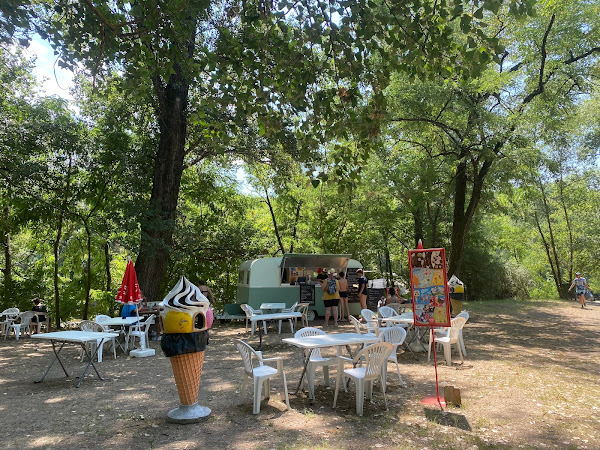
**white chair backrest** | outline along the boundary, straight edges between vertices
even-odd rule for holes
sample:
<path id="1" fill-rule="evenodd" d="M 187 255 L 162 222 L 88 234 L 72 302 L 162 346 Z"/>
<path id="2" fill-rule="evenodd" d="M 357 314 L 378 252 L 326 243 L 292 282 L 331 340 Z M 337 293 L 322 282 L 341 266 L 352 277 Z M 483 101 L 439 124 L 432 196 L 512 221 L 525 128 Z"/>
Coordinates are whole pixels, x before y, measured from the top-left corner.
<path id="1" fill-rule="evenodd" d="M 305 327 L 295 332 L 294 338 L 300 338 L 308 336 L 312 336 L 327 335 L 326 331 L 312 327 Z M 321 352 L 319 348 L 314 348 L 311 353 L 311 358 L 321 358 Z"/>
<path id="2" fill-rule="evenodd" d="M 377 379 L 381 376 L 381 369 L 391 354 L 394 348 L 392 344 L 385 342 L 380 342 L 364 348 L 355 356 L 354 361 L 357 362 L 361 360 L 363 356 L 365 360 L 365 381 Z"/>
<path id="3" fill-rule="evenodd" d="M 19 308 L 13 307 L 14 308 L 9 308 L 4 310 L 2 313 L 11 317 L 16 317 L 20 312 Z"/>
<path id="4" fill-rule="evenodd" d="M 455 317 L 455 318 L 451 320 L 451 326 L 449 332 L 449 337 L 451 341 L 456 340 L 458 339 L 459 333 L 465 324 L 467 320 L 465 317 Z"/>
<path id="5" fill-rule="evenodd" d="M 20 323 L 23 325 L 27 326 L 28 325 L 35 314 L 31 311 L 26 311 L 19 314 Z"/>
<path id="6" fill-rule="evenodd" d="M 385 318 L 399 315 L 398 312 L 389 306 L 383 306 L 378 309 L 378 315 L 383 318 Z"/>
<path id="7" fill-rule="evenodd" d="M 98 323 L 102 323 L 106 321 L 111 319 L 111 317 L 107 315 L 98 315 L 95 317 L 95 321 Z"/>
<path id="8" fill-rule="evenodd" d="M 243 361 L 244 367 L 245 372 L 249 375 L 253 375 L 253 370 L 252 357 L 255 356 L 259 360 L 259 364 L 262 365 L 260 356 L 252 347 L 242 340 L 238 339 L 236 341 L 236 346 L 241 355 Z"/>
<path id="9" fill-rule="evenodd" d="M 392 344 L 396 346 L 401 345 L 404 341 L 406 337 L 406 329 L 400 327 L 394 326 L 392 327 L 387 327 L 382 330 L 379 335 L 382 342 L 387 342 Z"/>
<path id="10" fill-rule="evenodd" d="M 456 317 L 464 317 L 468 322 L 469 316 L 469 314 L 465 309 L 458 314 L 457 313 Z"/>
<path id="11" fill-rule="evenodd" d="M 296 307 L 297 307 L 298 303 L 299 302 L 295 302 L 291 307 L 287 308 L 283 308 L 283 311 L 288 312 L 294 312 Z"/>
<path id="12" fill-rule="evenodd" d="M 80 324 L 80 329 L 83 331 L 100 332 L 104 332 L 104 328 L 98 323 L 93 321 L 87 320 L 83 320 Z"/>
<path id="13" fill-rule="evenodd" d="M 376 316 L 374 312 L 368 309 L 362 309 L 361 312 L 362 317 L 368 322 L 372 322 L 375 318 L 376 320 Z"/>
<path id="14" fill-rule="evenodd" d="M 240 306 L 244 312 L 245 312 L 247 317 L 249 317 L 257 313 L 257 311 L 249 305 L 247 304 L 241 304 Z"/>
<path id="15" fill-rule="evenodd" d="M 360 321 L 353 316 L 351 315 L 349 315 L 350 322 L 354 325 L 355 331 L 357 333 L 361 334 L 363 330 L 363 328 L 361 325 Z"/>
<path id="16" fill-rule="evenodd" d="M 377 318 L 376 314 L 372 311 L 368 309 L 362 309 L 361 312 L 362 317 L 366 320 L 366 327 L 368 332 L 371 332 L 377 334 L 378 332 L 378 327 Z"/>

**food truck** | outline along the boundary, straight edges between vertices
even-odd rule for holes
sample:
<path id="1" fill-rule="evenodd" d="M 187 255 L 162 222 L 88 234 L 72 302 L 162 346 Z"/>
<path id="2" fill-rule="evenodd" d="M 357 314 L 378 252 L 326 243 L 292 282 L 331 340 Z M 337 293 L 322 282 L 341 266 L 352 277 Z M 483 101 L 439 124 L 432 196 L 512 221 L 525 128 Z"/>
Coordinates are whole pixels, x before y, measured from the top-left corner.
<path id="1" fill-rule="evenodd" d="M 317 279 L 318 274 L 322 268 L 330 269 L 334 268 L 337 272 L 343 271 L 347 273 L 348 285 L 349 309 L 351 314 L 356 315 L 360 314 L 360 304 L 357 297 L 357 283 L 356 270 L 363 266 L 348 254 L 286 254 L 280 257 L 266 257 L 245 261 L 239 267 L 236 304 L 248 304 L 255 309 L 259 309 L 262 303 L 269 302 L 285 303 L 287 308 L 298 302 L 309 303 L 308 319 L 312 320 L 317 316 L 323 316 L 325 311 L 322 296 L 322 290 Z"/>

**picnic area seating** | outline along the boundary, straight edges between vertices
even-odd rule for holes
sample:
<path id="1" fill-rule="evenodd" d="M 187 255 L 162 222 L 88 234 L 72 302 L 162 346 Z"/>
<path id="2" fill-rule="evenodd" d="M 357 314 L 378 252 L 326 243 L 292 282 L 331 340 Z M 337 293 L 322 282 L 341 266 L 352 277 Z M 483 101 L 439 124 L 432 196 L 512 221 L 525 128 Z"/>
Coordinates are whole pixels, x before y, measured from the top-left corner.
<path id="1" fill-rule="evenodd" d="M 340 384 L 347 378 L 353 380 L 356 386 L 356 411 L 359 416 L 363 416 L 363 409 L 365 392 L 368 400 L 372 398 L 373 383 L 376 379 L 380 379 L 386 409 L 387 411 L 387 399 L 385 395 L 386 387 L 383 372 L 386 362 L 395 347 L 391 344 L 386 342 L 380 342 L 366 347 L 362 350 L 352 359 L 342 356 L 338 356 L 339 361 L 333 407 L 336 407 Z M 341 370 L 346 361 L 352 364 L 351 368 Z M 356 366 L 364 358 L 364 366 Z M 346 386 L 344 382 L 344 389 L 346 392 Z"/>
<path id="2" fill-rule="evenodd" d="M 262 395 L 263 385 L 265 383 L 265 399 L 270 398 L 270 379 L 278 375 L 282 375 L 285 397 L 286 409 L 290 409 L 286 379 L 285 373 L 283 369 L 283 360 L 281 357 L 269 358 L 263 358 L 262 352 L 255 350 L 244 341 L 237 339 L 236 346 L 243 360 L 244 368 L 244 377 L 241 390 L 241 399 L 243 400 L 249 379 L 252 378 L 254 387 L 253 396 L 253 414 L 258 414 L 260 411 L 260 404 Z M 264 362 L 276 362 L 276 368 L 264 364 Z M 253 360 L 257 360 L 258 366 L 253 366 Z"/>

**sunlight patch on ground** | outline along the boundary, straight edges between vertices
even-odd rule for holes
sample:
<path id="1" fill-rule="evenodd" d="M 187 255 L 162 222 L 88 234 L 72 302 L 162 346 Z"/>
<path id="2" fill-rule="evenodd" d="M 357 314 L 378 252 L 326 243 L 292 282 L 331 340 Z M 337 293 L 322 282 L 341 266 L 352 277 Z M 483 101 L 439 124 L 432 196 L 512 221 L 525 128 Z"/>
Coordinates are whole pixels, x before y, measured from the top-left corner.
<path id="1" fill-rule="evenodd" d="M 59 397 L 57 397 L 51 398 L 46 400 L 45 403 L 50 404 L 59 403 L 63 401 L 67 400 L 67 397 L 63 396 Z"/>
<path id="2" fill-rule="evenodd" d="M 59 436 L 42 436 L 37 438 L 32 439 L 28 442 L 29 446 L 34 448 L 41 447 L 45 447 L 53 445 L 57 445 L 63 439 Z"/>

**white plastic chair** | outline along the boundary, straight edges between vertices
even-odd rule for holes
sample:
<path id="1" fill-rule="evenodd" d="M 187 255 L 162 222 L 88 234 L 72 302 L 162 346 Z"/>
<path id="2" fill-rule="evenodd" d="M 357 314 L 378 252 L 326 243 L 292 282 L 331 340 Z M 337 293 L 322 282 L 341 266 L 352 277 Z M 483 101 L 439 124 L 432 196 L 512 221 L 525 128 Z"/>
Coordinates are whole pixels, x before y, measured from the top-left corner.
<path id="1" fill-rule="evenodd" d="M 391 307 L 389 306 L 383 306 L 379 308 L 378 309 L 377 316 L 380 318 L 386 318 L 390 317 L 397 316 L 399 315 L 397 311 Z M 379 327 L 381 327 L 382 323 L 379 319 L 378 322 Z M 388 323 L 385 323 L 384 326 L 388 326 Z M 391 322 L 389 325 L 392 326 Z"/>
<path id="2" fill-rule="evenodd" d="M 394 348 L 388 359 L 385 364 L 384 375 L 384 382 L 387 382 L 387 362 L 390 361 L 395 362 L 400 384 L 404 386 L 405 384 L 402 378 L 400 373 L 399 366 L 397 358 L 397 348 L 404 343 L 406 336 L 407 332 L 405 328 L 397 326 L 388 326 L 381 331 L 379 335 L 382 342 L 386 342 L 392 344 Z"/>
<path id="3" fill-rule="evenodd" d="M 115 338 L 101 338 L 97 340 L 95 345 L 98 346 L 97 359 L 100 364 L 102 361 L 102 357 L 104 344 L 108 343 L 112 344 L 114 360 L 116 357 Z M 82 331 L 97 332 L 103 332 L 105 331 L 104 327 L 96 322 L 88 320 L 83 320 L 80 324 L 80 328 Z M 89 347 L 89 351 L 91 355 L 95 351 L 95 347 L 93 347 L 92 343 L 86 343 Z M 83 361 L 84 354 L 83 349 L 80 354 L 80 360 Z"/>
<path id="4" fill-rule="evenodd" d="M 383 370 L 386 362 L 395 347 L 391 344 L 386 342 L 382 342 L 366 347 L 362 350 L 352 359 L 338 355 L 338 368 L 333 406 L 335 409 L 340 385 L 342 381 L 342 377 L 352 379 L 356 385 L 356 411 L 359 416 L 363 416 L 363 410 L 365 391 L 368 400 L 372 398 L 373 383 L 376 379 L 380 379 L 382 392 L 384 397 L 385 406 L 387 411 L 387 399 L 385 395 L 386 385 Z M 343 369 L 344 362 L 349 362 L 353 364 L 353 368 Z M 365 363 L 364 366 L 355 367 L 363 358 Z"/>
<path id="5" fill-rule="evenodd" d="M 460 331 L 466 322 L 466 317 L 456 317 L 451 320 L 451 327 L 447 329 L 446 333 L 435 339 L 436 344 L 443 346 L 447 366 L 451 366 L 451 345 L 456 343 L 461 361 L 461 362 L 465 362 L 460 344 L 459 337 Z M 428 362 L 430 359 L 431 349 L 433 340 L 431 337 L 431 330 L 430 335 L 428 354 Z"/>
<path id="6" fill-rule="evenodd" d="M 368 332 L 378 335 L 379 331 L 378 327 L 378 323 L 376 314 L 372 311 L 368 309 L 361 309 L 361 316 L 365 319 L 366 323 L 365 324 Z"/>
<path id="7" fill-rule="evenodd" d="M 463 335 L 463 330 L 464 326 L 460 328 L 459 333 L 459 341 L 462 352 L 464 356 L 467 356 L 467 352 L 465 347 Z M 456 317 L 464 317 L 468 322 L 469 317 L 469 313 L 465 310 L 462 311 L 462 312 L 456 315 Z"/>
<path id="8" fill-rule="evenodd" d="M 149 330 L 151 325 L 154 324 L 155 319 L 155 315 L 151 314 L 153 315 L 148 316 L 146 320 L 130 326 L 129 331 L 126 336 L 125 345 L 125 352 L 127 352 L 129 347 L 129 341 L 131 338 L 131 347 L 133 350 L 134 346 L 135 338 L 138 338 L 140 342 L 140 346 L 142 350 L 150 347 L 149 338 Z"/>
<path id="9" fill-rule="evenodd" d="M 28 335 L 31 335 L 30 323 L 35 314 L 31 311 L 26 311 L 18 314 L 17 320 L 20 322 L 15 322 L 10 325 L 10 329 L 14 332 L 16 340 L 18 341 L 21 333 L 27 332 Z"/>
<path id="10" fill-rule="evenodd" d="M 355 332 L 359 334 L 363 334 L 368 332 L 366 325 L 362 323 L 355 317 L 351 315 L 349 315 L 349 319 L 351 324 L 355 327 Z"/>
<path id="11" fill-rule="evenodd" d="M 262 315 L 262 311 L 258 310 L 256 310 L 249 305 L 247 304 L 241 304 L 240 306 L 243 311 L 245 312 L 246 316 L 246 331 L 248 328 L 248 322 L 250 318 L 254 315 Z M 251 321 L 251 335 L 254 335 L 255 327 L 256 323 L 255 321 Z M 262 321 L 263 323 L 263 328 L 266 335 L 267 330 L 266 329 L 266 321 Z"/>
<path id="12" fill-rule="evenodd" d="M 319 348 L 316 348 L 311 351 L 307 349 L 304 351 L 305 359 L 310 352 L 310 359 L 308 362 L 306 370 L 306 380 L 308 384 L 311 397 L 314 398 L 314 391 L 316 367 L 323 367 L 325 385 L 329 387 L 329 366 L 337 366 L 337 357 L 325 358 L 323 357 Z M 295 333 L 293 338 L 300 338 L 309 336 L 328 335 L 325 331 L 312 327 L 305 327 Z"/>
<path id="13" fill-rule="evenodd" d="M 262 394 L 263 382 L 265 385 L 265 399 L 270 398 L 270 379 L 275 376 L 281 375 L 283 379 L 286 409 L 290 409 L 286 379 L 283 367 L 283 360 L 281 357 L 267 358 L 263 358 L 262 352 L 255 350 L 242 340 L 237 339 L 236 345 L 241 355 L 244 366 L 244 377 L 241 390 L 241 399 L 243 400 L 248 382 L 249 377 L 253 379 L 254 390 L 253 395 L 253 414 L 258 414 L 260 411 L 260 405 Z M 277 369 L 263 364 L 265 362 L 276 362 Z M 258 366 L 253 367 L 253 357 L 257 360 Z"/>
<path id="14" fill-rule="evenodd" d="M 15 308 L 9 308 L 2 311 L 2 315 L 3 319 L 0 323 L 1 329 L 5 339 L 7 338 L 9 330 L 10 330 L 10 326 L 18 316 L 20 312 L 19 308 L 13 307 Z"/>
<path id="15" fill-rule="evenodd" d="M 308 319 L 308 307 L 311 306 L 307 303 L 299 303 L 296 308 L 296 312 L 300 312 L 302 315 L 301 320 L 301 324 L 304 328 L 309 326 Z"/>

